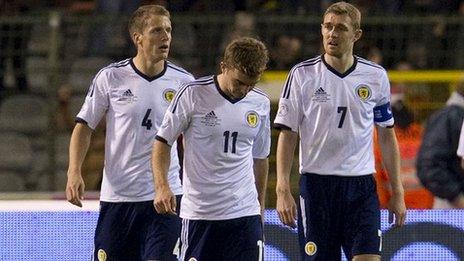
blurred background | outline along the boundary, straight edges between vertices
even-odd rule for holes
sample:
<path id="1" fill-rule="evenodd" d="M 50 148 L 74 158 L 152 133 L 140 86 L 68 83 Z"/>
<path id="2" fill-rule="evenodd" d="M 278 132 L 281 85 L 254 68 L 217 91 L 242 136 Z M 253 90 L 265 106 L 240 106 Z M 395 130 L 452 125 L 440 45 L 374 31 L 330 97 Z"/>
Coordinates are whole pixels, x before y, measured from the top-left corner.
<path id="1" fill-rule="evenodd" d="M 334 1 L 324 0 L 309 0 L 269 1 L 263 0 L 233 1 L 181 0 L 175 1 L 118 0 L 60 1 L 8 1 L 2 0 L 0 7 L 0 175 L 0 192 L 63 191 L 65 187 L 69 139 L 74 123 L 74 118 L 81 106 L 91 81 L 98 70 L 110 63 L 136 55 L 126 28 L 128 16 L 141 4 L 162 4 L 171 11 L 173 27 L 170 60 L 200 77 L 217 72 L 217 63 L 227 42 L 239 36 L 256 36 L 266 43 L 271 53 L 269 68 L 260 85 L 271 97 L 274 103 L 273 111 L 288 70 L 297 63 L 321 53 L 320 21 L 323 10 Z M 380 64 L 389 71 L 393 92 L 401 94 L 401 101 L 406 104 L 417 123 L 423 123 L 430 114 L 444 105 L 460 76 L 464 67 L 464 1 L 403 0 L 377 1 L 356 0 L 351 2 L 359 7 L 363 15 L 362 27 L 364 31 L 363 37 L 355 46 L 355 54 Z M 92 145 L 83 166 L 88 190 L 98 190 L 103 163 L 104 143 L 104 126 L 100 126 L 94 134 Z M 275 168 L 271 164 L 269 206 L 273 206 Z"/>

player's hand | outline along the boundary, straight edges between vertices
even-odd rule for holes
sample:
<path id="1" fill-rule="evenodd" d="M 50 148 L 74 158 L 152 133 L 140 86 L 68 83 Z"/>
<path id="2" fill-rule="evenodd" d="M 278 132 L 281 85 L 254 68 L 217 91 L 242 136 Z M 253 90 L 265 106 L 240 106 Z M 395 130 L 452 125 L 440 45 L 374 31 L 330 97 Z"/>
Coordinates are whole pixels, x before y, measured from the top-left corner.
<path id="1" fill-rule="evenodd" d="M 80 201 L 84 199 L 84 196 L 85 184 L 81 174 L 79 173 L 68 173 L 68 178 L 66 188 L 66 197 L 68 201 L 70 203 L 79 207 L 82 207 L 82 202 Z"/>
<path id="2" fill-rule="evenodd" d="M 168 188 L 158 189 L 155 196 L 154 203 L 155 210 L 160 214 L 171 214 L 176 215 L 176 198 L 172 192 L 169 187 Z"/>
<path id="3" fill-rule="evenodd" d="M 393 194 L 389 202 L 389 223 L 394 225 L 392 226 L 397 227 L 399 227 L 404 225 L 406 218 L 406 208 L 403 194 Z"/>
<path id="4" fill-rule="evenodd" d="M 277 200 L 276 209 L 280 219 L 283 224 L 289 226 L 293 228 L 296 228 L 297 209 L 296 206 L 294 199 L 291 193 L 289 191 L 287 192 L 277 192 Z"/>

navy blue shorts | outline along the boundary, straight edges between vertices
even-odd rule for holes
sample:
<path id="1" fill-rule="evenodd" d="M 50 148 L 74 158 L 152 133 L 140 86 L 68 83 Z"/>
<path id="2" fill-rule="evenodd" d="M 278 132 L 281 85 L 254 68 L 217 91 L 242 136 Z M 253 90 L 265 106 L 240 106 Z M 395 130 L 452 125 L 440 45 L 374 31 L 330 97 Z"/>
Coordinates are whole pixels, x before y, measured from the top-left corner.
<path id="1" fill-rule="evenodd" d="M 153 201 L 146 201 L 142 202 L 124 202 L 120 203 L 100 202 L 100 212 L 95 233 L 94 247 L 94 260 L 155 260 L 177 260 L 178 251 L 174 253 L 180 235 L 181 223 L 181 218 L 177 215 L 161 215 L 156 212 L 153 205 Z M 179 208 L 181 196 L 176 196 L 177 200 L 177 208 Z"/>
<path id="2" fill-rule="evenodd" d="M 298 230 L 301 256 L 303 260 L 341 260 L 341 247 L 349 260 L 360 254 L 369 254 L 380 255 L 381 247 L 380 213 L 375 181 L 373 175 L 369 175 L 353 177 L 344 177 L 331 175 L 327 176 L 306 173 L 301 175 L 300 182 L 300 199 L 298 213 Z"/>
<path id="3" fill-rule="evenodd" d="M 193 260 L 202 261 L 225 261 L 229 260 L 238 261 L 262 261 L 264 252 L 263 239 L 263 227 L 260 215 L 226 220 L 211 221 L 209 220 L 194 220 L 182 219 L 181 247 L 181 260 L 189 261 Z"/>

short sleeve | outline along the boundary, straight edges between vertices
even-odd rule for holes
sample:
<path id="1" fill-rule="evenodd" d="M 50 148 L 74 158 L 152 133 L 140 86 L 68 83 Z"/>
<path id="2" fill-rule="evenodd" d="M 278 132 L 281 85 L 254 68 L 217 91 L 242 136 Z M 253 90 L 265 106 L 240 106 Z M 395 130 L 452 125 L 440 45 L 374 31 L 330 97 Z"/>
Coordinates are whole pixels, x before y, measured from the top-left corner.
<path id="1" fill-rule="evenodd" d="M 261 116 L 261 121 L 260 128 L 254 140 L 253 145 L 252 152 L 253 158 L 264 159 L 268 157 L 270 153 L 271 140 L 270 119 L 270 104 L 269 100 L 266 104 L 265 114 Z"/>
<path id="2" fill-rule="evenodd" d="M 158 131 L 156 136 L 158 140 L 164 140 L 167 144 L 171 146 L 176 141 L 178 137 L 187 127 L 189 123 L 192 110 L 192 103 L 190 98 L 192 94 L 190 93 L 191 89 L 188 85 L 184 85 L 177 93 L 165 114 L 162 124 Z"/>
<path id="3" fill-rule="evenodd" d="M 391 107 L 390 98 L 390 83 L 386 71 L 382 71 L 380 78 L 380 93 L 377 104 L 374 108 L 374 121 L 378 126 L 383 127 L 388 127 L 394 125 L 394 120 Z"/>
<path id="4" fill-rule="evenodd" d="M 300 97 L 300 87 L 298 83 L 297 74 L 297 70 L 292 69 L 287 77 L 279 102 L 278 109 L 276 117 L 274 121 L 274 127 L 280 129 L 289 129 L 295 132 L 298 132 L 300 119 L 300 108 L 301 104 Z"/>
<path id="5" fill-rule="evenodd" d="M 76 122 L 83 122 L 87 124 L 91 129 L 95 129 L 103 116 L 107 112 L 109 105 L 109 96 L 108 79 L 107 72 L 100 71 L 93 80 L 86 97 L 83 105 L 80 111 L 76 117 Z"/>

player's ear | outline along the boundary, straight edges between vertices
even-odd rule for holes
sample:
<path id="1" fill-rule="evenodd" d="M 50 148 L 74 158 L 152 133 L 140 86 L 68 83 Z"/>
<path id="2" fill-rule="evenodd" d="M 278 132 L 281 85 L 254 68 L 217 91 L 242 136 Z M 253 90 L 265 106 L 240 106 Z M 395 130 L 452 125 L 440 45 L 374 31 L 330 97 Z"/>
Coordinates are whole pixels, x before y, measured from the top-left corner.
<path id="1" fill-rule="evenodd" d="M 357 29 L 355 33 L 354 42 L 355 42 L 361 38 L 362 34 L 362 29 Z"/>
<path id="2" fill-rule="evenodd" d="M 142 39 L 142 35 L 140 33 L 136 32 L 135 31 L 132 35 L 133 42 L 135 43 L 136 47 L 140 44 Z"/>
<path id="3" fill-rule="evenodd" d="M 221 73 L 224 73 L 227 68 L 227 67 L 225 63 L 221 61 L 220 64 Z"/>

